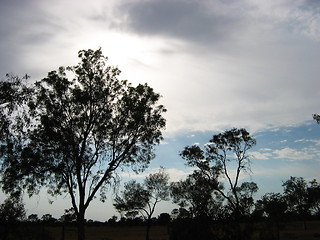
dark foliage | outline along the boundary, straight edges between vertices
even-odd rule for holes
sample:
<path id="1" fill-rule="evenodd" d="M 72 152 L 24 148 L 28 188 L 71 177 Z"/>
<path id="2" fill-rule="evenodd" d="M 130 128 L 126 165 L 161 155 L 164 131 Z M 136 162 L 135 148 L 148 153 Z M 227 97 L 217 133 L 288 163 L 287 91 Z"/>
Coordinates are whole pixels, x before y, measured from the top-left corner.
<path id="1" fill-rule="evenodd" d="M 5 192 L 20 192 L 25 189 L 29 195 L 37 194 L 40 188 L 44 186 L 48 188 L 48 192 L 53 195 L 68 193 L 79 224 L 79 239 L 84 239 L 84 218 L 86 210 L 91 202 L 100 191 L 100 200 L 105 200 L 107 190 L 115 184 L 117 179 L 117 171 L 129 166 L 138 172 L 145 169 L 154 156 L 154 146 L 159 143 L 162 138 L 161 130 L 165 127 L 165 121 L 161 114 L 166 111 L 162 105 L 157 105 L 160 95 L 156 93 L 146 84 L 140 84 L 135 87 L 124 80 L 118 80 L 120 69 L 107 65 L 107 60 L 100 49 L 95 51 L 91 50 L 85 50 L 79 51 L 80 64 L 50 72 L 47 77 L 31 86 L 32 95 L 25 94 L 26 99 L 22 105 L 10 112 L 10 104 L 6 105 L 6 113 L 12 116 L 23 116 L 10 123 L 14 131 L 9 131 L 10 138 L 6 138 L 2 143 L 1 159 L 3 160 L 1 185 Z M 15 98 L 14 103 L 19 104 L 19 98 Z M 0 86 L 6 89 L 6 84 Z"/>

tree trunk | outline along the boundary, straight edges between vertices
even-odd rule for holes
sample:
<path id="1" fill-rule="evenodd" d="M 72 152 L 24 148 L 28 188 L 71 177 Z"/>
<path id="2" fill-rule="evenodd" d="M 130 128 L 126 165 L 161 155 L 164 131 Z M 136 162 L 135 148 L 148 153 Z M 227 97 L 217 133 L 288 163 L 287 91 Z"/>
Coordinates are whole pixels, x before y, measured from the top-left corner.
<path id="1" fill-rule="evenodd" d="M 152 220 L 148 219 L 147 222 L 146 236 L 146 240 L 149 240 L 150 236 L 151 221 Z"/>
<path id="2" fill-rule="evenodd" d="M 306 218 L 304 216 L 303 223 L 305 232 L 307 229 Z"/>
<path id="3" fill-rule="evenodd" d="M 276 220 L 276 239 L 279 240 L 280 240 L 280 225 L 279 220 Z"/>
<path id="4" fill-rule="evenodd" d="M 85 217 L 84 219 L 85 214 L 84 209 L 81 209 L 80 207 L 79 213 L 77 217 L 77 230 L 78 240 L 85 240 Z"/>

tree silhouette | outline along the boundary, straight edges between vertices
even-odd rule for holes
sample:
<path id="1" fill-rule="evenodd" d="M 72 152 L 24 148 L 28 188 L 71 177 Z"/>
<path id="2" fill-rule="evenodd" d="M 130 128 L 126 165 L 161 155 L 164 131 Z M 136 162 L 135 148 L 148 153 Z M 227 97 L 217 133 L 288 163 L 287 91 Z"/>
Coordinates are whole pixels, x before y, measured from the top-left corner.
<path id="1" fill-rule="evenodd" d="M 252 197 L 252 193 L 257 192 L 257 186 L 253 183 L 248 183 L 245 185 L 239 186 L 239 179 L 242 172 L 247 173 L 251 171 L 250 162 L 250 158 L 248 152 L 256 143 L 255 139 L 251 137 L 248 131 L 246 129 L 235 129 L 235 128 L 213 136 L 213 137 L 205 147 L 203 150 L 198 146 L 195 145 L 186 147 L 181 153 L 181 156 L 186 160 L 188 165 L 192 167 L 196 167 L 198 172 L 207 179 L 207 181 L 215 191 L 218 194 L 226 200 L 232 212 L 233 217 L 237 219 L 246 212 L 244 207 L 248 202 L 248 197 Z M 224 187 L 221 178 L 225 178 L 227 180 L 228 188 Z M 233 166 L 235 169 L 235 173 L 233 177 L 231 174 L 231 170 Z M 241 193 L 243 189 L 247 194 Z"/>
<path id="2" fill-rule="evenodd" d="M 65 209 L 65 211 L 63 215 L 61 216 L 59 220 L 65 223 L 68 223 L 75 222 L 77 218 L 76 214 L 73 208 L 69 208 L 71 209 Z"/>
<path id="3" fill-rule="evenodd" d="M 134 180 L 129 182 L 124 185 L 124 189 L 121 193 L 121 195 L 116 196 L 114 205 L 117 210 L 121 212 L 125 212 L 134 213 L 139 212 L 145 219 L 147 223 L 146 240 L 149 240 L 149 234 L 151 223 L 151 219 L 154 212 L 157 204 L 161 201 L 165 201 L 169 200 L 169 176 L 162 167 L 158 172 L 149 175 L 145 179 L 143 184 L 139 183 Z"/>
<path id="4" fill-rule="evenodd" d="M 27 219 L 29 220 L 27 221 L 34 222 L 39 222 L 39 219 L 37 214 L 30 214 Z"/>
<path id="5" fill-rule="evenodd" d="M 21 197 L 10 197 L 6 199 L 5 200 L 0 206 L 0 222 L 5 222 L 13 224 L 13 223 L 24 220 L 26 217 L 26 213 L 23 202 Z"/>
<path id="6" fill-rule="evenodd" d="M 310 181 L 310 185 L 308 188 L 307 186 L 308 203 L 310 207 L 310 210 L 311 214 L 318 215 L 320 215 L 320 184 L 315 180 L 317 179 L 312 179 L 314 180 Z"/>
<path id="7" fill-rule="evenodd" d="M 3 240 L 10 239 L 10 237 L 16 237 L 16 239 L 19 239 L 19 236 L 20 232 L 18 227 L 18 223 L 21 221 L 25 220 L 26 214 L 26 213 L 22 199 L 20 196 L 9 196 L 0 206 L 0 239 Z"/>
<path id="8" fill-rule="evenodd" d="M 233 220 L 234 225 L 226 230 L 235 239 L 243 239 L 242 230 L 239 222 L 242 217 L 250 212 L 253 202 L 252 194 L 258 190 L 256 183 L 243 183 L 240 186 L 240 174 L 251 172 L 249 150 L 256 144 L 255 140 L 246 129 L 239 129 L 233 128 L 222 133 L 214 135 L 210 141 L 205 145 L 203 149 L 196 145 L 185 147 L 180 155 L 184 158 L 190 167 L 196 167 L 195 174 L 206 180 L 201 182 L 207 184 L 207 191 L 203 194 L 214 197 L 220 201 L 224 199 L 224 212 L 225 216 Z M 208 231 L 207 237 L 210 238 L 210 231 Z M 226 180 L 227 184 L 224 184 L 223 180 Z M 231 174 L 234 169 L 235 174 Z M 209 194 L 211 190 L 214 194 Z M 197 199 L 201 199 L 201 194 Z"/>
<path id="9" fill-rule="evenodd" d="M 213 183 L 208 180 L 200 171 L 195 171 L 194 173 L 188 176 L 186 180 L 179 180 L 181 181 L 171 183 L 170 187 L 173 200 L 173 202 L 177 204 L 182 208 L 188 208 L 189 216 L 200 218 L 213 219 L 217 219 L 221 218 L 224 214 L 223 201 L 219 195 L 214 194 L 214 190 L 216 189 L 218 182 Z"/>
<path id="10" fill-rule="evenodd" d="M 257 201 L 257 203 L 259 207 L 267 216 L 271 220 L 273 225 L 275 224 L 276 234 L 276 239 L 280 239 L 280 226 L 279 222 L 283 219 L 286 211 L 287 211 L 288 207 L 287 201 L 283 195 L 279 193 L 266 193 L 266 194 L 262 196 L 262 199 Z M 272 231 L 273 236 L 274 235 L 274 231 Z"/>
<path id="11" fill-rule="evenodd" d="M 308 228 L 307 227 L 306 222 L 306 216 L 311 214 L 310 213 L 310 203 L 308 197 L 307 182 L 301 177 L 292 177 L 291 175 L 290 179 L 286 180 L 282 185 L 284 188 L 284 195 L 287 201 L 289 209 L 290 212 L 294 213 L 298 213 L 299 216 L 303 218 L 304 225 L 304 229 Z"/>
<path id="12" fill-rule="evenodd" d="M 41 186 L 45 186 L 52 195 L 68 193 L 71 199 L 72 206 L 77 216 L 78 232 L 78 240 L 85 238 L 84 226 L 85 220 L 85 213 L 89 205 L 99 192 L 102 201 L 106 198 L 106 190 L 116 182 L 117 172 L 125 167 L 130 166 L 137 172 L 142 171 L 147 166 L 154 156 L 153 150 L 155 145 L 159 143 L 162 137 L 161 131 L 165 125 L 165 121 L 161 114 L 166 110 L 162 105 L 157 105 L 160 95 L 156 93 L 146 84 L 134 87 L 126 81 L 117 79 L 121 71 L 117 68 L 107 65 L 107 60 L 100 49 L 95 51 L 91 50 L 81 50 L 78 55 L 81 60 L 78 65 L 49 72 L 48 76 L 32 86 L 33 92 L 24 108 L 26 110 L 21 122 L 16 122 L 16 126 L 20 126 L 16 148 L 9 141 L 4 144 L 5 148 L 2 152 L 3 166 L 3 175 L 2 179 L 3 189 L 7 192 L 26 190 L 31 195 L 36 194 Z"/>

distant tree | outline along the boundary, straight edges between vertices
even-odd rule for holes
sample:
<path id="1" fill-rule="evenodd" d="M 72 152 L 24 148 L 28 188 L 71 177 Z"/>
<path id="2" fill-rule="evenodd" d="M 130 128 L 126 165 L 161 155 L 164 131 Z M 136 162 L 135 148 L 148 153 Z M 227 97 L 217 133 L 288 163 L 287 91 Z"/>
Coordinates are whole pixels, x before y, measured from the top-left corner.
<path id="1" fill-rule="evenodd" d="M 147 223 L 146 239 L 149 240 L 149 234 L 151 223 L 152 216 L 155 210 L 157 204 L 161 201 L 169 201 L 169 176 L 162 167 L 158 172 L 149 175 L 145 179 L 143 184 L 139 183 L 134 180 L 124 184 L 124 190 L 117 196 L 114 201 L 114 205 L 117 210 L 121 212 L 134 213 L 134 215 L 137 211 L 143 216 Z"/>
<path id="2" fill-rule="evenodd" d="M 62 222 L 68 223 L 75 222 L 76 222 L 77 218 L 77 216 L 73 208 L 69 208 L 71 209 L 65 209 L 65 211 L 63 215 L 61 216 L 59 220 Z"/>
<path id="3" fill-rule="evenodd" d="M 307 189 L 308 199 L 308 203 L 310 207 L 310 210 L 311 214 L 316 215 L 320 215 L 320 183 L 318 183 L 316 179 L 314 179 L 308 184 L 310 184 Z"/>
<path id="4" fill-rule="evenodd" d="M 8 197 L 0 206 L 0 222 L 14 223 L 20 221 L 25 220 L 26 216 L 26 212 L 25 209 L 24 204 L 21 197 Z"/>
<path id="5" fill-rule="evenodd" d="M 215 194 L 219 195 L 226 200 L 234 218 L 239 219 L 241 215 L 245 214 L 247 210 L 244 207 L 249 204 L 248 197 L 252 197 L 252 193 L 257 192 L 257 186 L 253 183 L 247 183 L 241 186 L 239 182 L 241 173 L 247 173 L 251 171 L 250 162 L 250 158 L 248 152 L 256 143 L 255 139 L 251 137 L 248 131 L 244 129 L 238 129 L 234 128 L 213 136 L 203 150 L 198 145 L 188 146 L 182 151 L 181 156 L 186 160 L 188 165 L 192 167 L 196 167 L 198 172 L 207 179 L 207 183 L 211 184 L 210 188 L 215 190 Z M 227 180 L 228 187 L 226 189 L 221 180 L 222 178 Z M 232 167 L 235 168 L 235 176 L 231 174 Z M 241 191 L 245 191 L 247 193 L 241 193 Z"/>
<path id="6" fill-rule="evenodd" d="M 162 213 L 158 216 L 157 220 L 158 224 L 163 225 L 168 225 L 170 223 L 171 219 L 171 218 L 170 214 L 166 213 Z"/>
<path id="7" fill-rule="evenodd" d="M 107 66 L 107 60 L 100 49 L 95 51 L 91 50 L 81 50 L 78 55 L 81 60 L 78 65 L 49 72 L 48 76 L 30 87 L 33 91 L 27 103 L 19 109 L 25 110 L 22 118 L 13 126 L 19 126 L 19 132 L 10 132 L 16 135 L 17 147 L 13 147 L 12 142 L 8 141 L 4 142 L 1 157 L 3 161 L 2 168 L 2 183 L 4 192 L 20 191 L 25 188 L 30 195 L 36 194 L 42 185 L 47 187 L 50 194 L 57 195 L 65 192 L 69 194 L 73 208 L 77 216 L 78 232 L 78 239 L 83 240 L 85 236 L 84 226 L 85 220 L 85 213 L 89 205 L 100 191 L 101 200 L 105 200 L 107 188 L 114 185 L 117 172 L 125 167 L 130 166 L 137 172 L 144 170 L 154 156 L 154 146 L 159 143 L 162 138 L 161 130 L 165 127 L 165 121 L 161 114 L 166 111 L 162 105 L 157 105 L 160 95 L 156 93 L 146 84 L 134 87 L 126 81 L 118 79 L 120 71 L 117 67 Z M 11 116 L 22 113 L 17 110 Z"/>
<path id="8" fill-rule="evenodd" d="M 223 199 L 220 198 L 220 195 L 215 195 L 214 190 L 218 187 L 217 183 L 207 182 L 211 179 L 207 179 L 200 171 L 196 171 L 185 179 L 187 180 L 179 180 L 181 181 L 171 183 L 170 187 L 171 193 L 172 198 L 174 203 L 179 205 L 181 209 L 187 208 L 189 213 L 192 217 L 203 218 L 207 218 L 211 219 L 213 218 L 218 219 L 222 216 L 224 211 L 223 206 Z M 175 215 L 182 216 L 179 210 Z"/>
<path id="9" fill-rule="evenodd" d="M 57 219 L 52 216 L 51 214 L 47 213 L 48 214 L 44 214 L 41 218 L 41 221 L 47 223 L 52 223 L 56 222 Z"/>
<path id="10" fill-rule="evenodd" d="M 256 201 L 261 204 L 262 209 L 265 213 L 267 217 L 274 219 L 279 220 L 284 217 L 285 212 L 287 211 L 288 205 L 285 198 L 282 194 L 278 193 L 266 193 L 266 194 L 262 196 L 261 200 Z"/>
<path id="11" fill-rule="evenodd" d="M 254 200 L 253 195 L 258 191 L 258 187 L 256 183 L 252 182 L 243 182 L 237 189 L 236 191 L 239 193 L 239 196 L 241 211 L 243 214 L 248 216 L 252 213 L 252 209 L 254 206 Z"/>
<path id="12" fill-rule="evenodd" d="M 184 208 L 180 207 L 181 208 L 176 208 L 171 211 L 171 216 L 174 220 L 179 219 L 186 219 L 192 217 L 192 216 L 189 212 L 189 211 Z"/>
<path id="13" fill-rule="evenodd" d="M 118 217 L 114 215 L 110 218 L 109 218 L 107 222 L 109 223 L 107 224 L 115 224 L 117 221 Z"/>
<path id="14" fill-rule="evenodd" d="M 21 196 L 15 195 L 11 196 L 4 200 L 4 201 L 0 206 L 0 238 L 1 240 L 12 239 L 20 239 L 20 235 L 21 233 L 18 226 L 19 222 L 25 220 L 26 214 L 23 201 L 22 200 Z"/>
<path id="15" fill-rule="evenodd" d="M 30 214 L 27 218 L 28 221 L 31 222 L 38 222 L 39 220 L 39 218 L 37 214 Z"/>
<path id="16" fill-rule="evenodd" d="M 284 217 L 285 213 L 288 209 L 288 205 L 284 195 L 283 195 L 279 193 L 266 193 L 266 194 L 262 196 L 262 199 L 257 201 L 257 202 L 261 209 L 272 222 L 276 227 L 276 239 L 280 239 L 280 227 L 279 223 Z M 272 231 L 273 233 L 274 235 L 274 231 Z"/>
<path id="17" fill-rule="evenodd" d="M 284 190 L 284 196 L 287 200 L 288 206 L 290 212 L 299 214 L 299 216 L 303 218 L 304 223 L 304 227 L 306 230 L 306 216 L 311 214 L 310 213 L 310 206 L 308 198 L 307 182 L 301 177 L 292 177 L 291 175 L 290 179 L 286 180 L 283 184 Z"/>

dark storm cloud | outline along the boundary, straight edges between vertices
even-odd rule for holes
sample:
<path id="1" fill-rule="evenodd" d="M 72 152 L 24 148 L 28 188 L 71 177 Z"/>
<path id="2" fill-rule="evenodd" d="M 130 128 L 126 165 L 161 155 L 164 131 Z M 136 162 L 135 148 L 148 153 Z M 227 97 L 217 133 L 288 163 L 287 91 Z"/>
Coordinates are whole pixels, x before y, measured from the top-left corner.
<path id="1" fill-rule="evenodd" d="M 226 11 L 233 9 L 233 7 L 225 8 L 226 4 L 222 2 L 216 1 L 212 5 L 207 1 L 170 0 L 169 0 L 155 0 L 151 1 L 136 1 L 122 4 L 118 7 L 119 15 L 124 15 L 126 19 L 123 23 L 122 27 L 126 27 L 133 32 L 144 35 L 162 35 L 182 39 L 185 41 L 215 42 L 225 41 L 239 34 L 238 30 L 245 22 L 244 16 L 241 16 L 241 11 L 230 14 Z M 232 1 L 228 1 L 231 5 Z"/>

